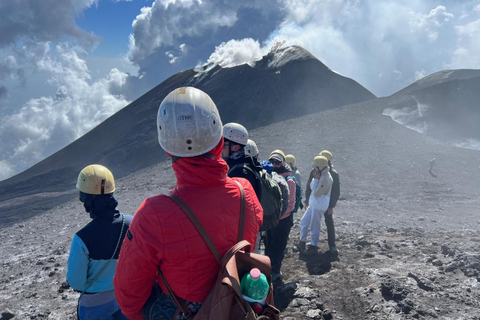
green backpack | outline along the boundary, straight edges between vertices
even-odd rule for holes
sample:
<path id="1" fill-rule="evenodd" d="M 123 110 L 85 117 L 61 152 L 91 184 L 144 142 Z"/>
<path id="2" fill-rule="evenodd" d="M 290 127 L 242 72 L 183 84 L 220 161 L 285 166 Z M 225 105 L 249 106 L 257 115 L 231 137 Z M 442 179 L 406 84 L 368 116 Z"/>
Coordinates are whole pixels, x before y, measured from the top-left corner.
<path id="1" fill-rule="evenodd" d="M 261 226 L 259 231 L 265 231 L 274 227 L 278 224 L 282 210 L 282 193 L 280 187 L 276 181 L 263 169 L 259 172 L 252 169 L 248 164 L 242 163 L 244 164 L 238 164 L 232 167 L 229 172 L 239 167 L 242 167 L 256 176 L 260 183 L 260 195 L 257 196 L 263 209 L 263 223 Z"/>

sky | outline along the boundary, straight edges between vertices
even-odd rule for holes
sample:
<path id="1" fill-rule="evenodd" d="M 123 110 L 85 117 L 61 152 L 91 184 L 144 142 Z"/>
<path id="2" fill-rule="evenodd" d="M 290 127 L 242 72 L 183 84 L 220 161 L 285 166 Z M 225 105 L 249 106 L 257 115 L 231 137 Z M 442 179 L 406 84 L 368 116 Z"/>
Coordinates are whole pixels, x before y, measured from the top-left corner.
<path id="1" fill-rule="evenodd" d="M 428 74 L 447 69 L 480 69 L 480 1 L 458 0 L 437 1 L 431 0 L 211 0 L 0 0 L 0 180 L 6 179 L 28 168 L 77 139 L 116 112 L 176 72 L 207 64 L 228 67 L 259 60 L 275 45 L 301 45 L 331 69 L 358 82 L 377 96 L 389 96 Z"/>

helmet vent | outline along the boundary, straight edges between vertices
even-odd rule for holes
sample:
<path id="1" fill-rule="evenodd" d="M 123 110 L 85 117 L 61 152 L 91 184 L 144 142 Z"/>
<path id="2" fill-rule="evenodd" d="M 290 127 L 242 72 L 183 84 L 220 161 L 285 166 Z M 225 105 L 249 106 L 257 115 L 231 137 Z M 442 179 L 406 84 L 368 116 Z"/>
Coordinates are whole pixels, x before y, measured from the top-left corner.
<path id="1" fill-rule="evenodd" d="M 187 144 L 192 144 L 192 140 L 189 139 L 187 140 L 186 141 Z"/>
<path id="2" fill-rule="evenodd" d="M 159 129 L 162 130 L 161 126 L 159 126 Z"/>
<path id="3" fill-rule="evenodd" d="M 186 149 L 191 150 L 192 150 L 192 146 L 191 148 L 190 146 Z"/>

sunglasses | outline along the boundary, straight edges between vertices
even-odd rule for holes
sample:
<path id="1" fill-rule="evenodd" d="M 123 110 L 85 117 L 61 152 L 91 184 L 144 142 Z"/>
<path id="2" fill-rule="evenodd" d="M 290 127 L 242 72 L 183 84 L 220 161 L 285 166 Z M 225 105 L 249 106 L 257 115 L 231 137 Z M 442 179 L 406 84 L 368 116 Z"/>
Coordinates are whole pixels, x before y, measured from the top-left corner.
<path id="1" fill-rule="evenodd" d="M 282 163 L 282 162 L 276 159 L 270 159 L 270 161 L 272 164 L 281 165 Z"/>

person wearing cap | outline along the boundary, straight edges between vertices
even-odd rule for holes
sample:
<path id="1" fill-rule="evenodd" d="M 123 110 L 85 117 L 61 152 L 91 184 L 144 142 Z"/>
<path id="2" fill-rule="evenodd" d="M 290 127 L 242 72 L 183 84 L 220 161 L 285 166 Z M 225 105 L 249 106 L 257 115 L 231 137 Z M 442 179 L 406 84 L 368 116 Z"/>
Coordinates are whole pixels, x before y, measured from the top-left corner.
<path id="1" fill-rule="evenodd" d="M 85 211 L 89 214 L 92 221 L 75 234 L 72 240 L 67 265 L 67 281 L 73 289 L 81 293 L 78 303 L 77 314 L 79 319 L 127 319 L 122 313 L 115 297 L 113 281 L 117 260 L 119 256 L 122 242 L 128 230 L 132 216 L 120 213 L 116 208 L 118 203 L 113 194 L 115 190 L 115 180 L 109 169 L 101 165 L 94 164 L 86 167 L 81 171 L 78 177 L 76 187 L 79 191 L 79 199 L 83 204 Z"/>
<path id="2" fill-rule="evenodd" d="M 330 170 L 329 171 L 331 175 L 333 180 L 332 189 L 330 197 L 329 207 L 328 208 L 324 215 L 325 219 L 325 223 L 327 228 L 327 233 L 329 249 L 329 252 L 334 255 L 338 255 L 338 249 L 336 248 L 335 235 L 335 228 L 333 218 L 333 211 L 340 196 L 340 184 L 339 175 L 337 171 L 333 168 L 332 160 L 333 156 L 331 152 L 327 150 L 323 150 L 318 154 L 327 158 Z M 310 183 L 313 178 L 313 169 L 310 175 L 309 180 L 307 184 L 305 206 L 308 207 L 309 198 L 311 193 Z"/>
<path id="3" fill-rule="evenodd" d="M 157 116 L 157 129 L 159 144 L 172 159 L 172 168 L 176 177 L 176 184 L 170 194 L 180 198 L 189 206 L 222 256 L 234 245 L 238 242 L 238 233 L 241 210 L 241 190 L 244 190 L 245 199 L 244 240 L 254 244 L 263 218 L 263 210 L 250 183 L 242 178 L 231 178 L 227 176 L 228 166 L 221 156 L 224 147 L 223 128 L 219 113 L 213 101 L 204 91 L 191 87 L 183 87 L 170 92 L 160 105 Z M 215 281 L 220 265 L 187 215 L 169 196 L 163 194 L 146 198 L 136 212 L 123 246 L 117 267 L 114 283 L 116 296 L 123 313 L 131 320 L 156 319 L 172 319 L 178 310 L 162 280 L 163 276 L 176 296 L 183 302 L 193 315 L 197 313 L 210 291 Z M 180 312 L 178 319 L 184 319 L 185 315 Z"/>
<path id="4" fill-rule="evenodd" d="M 293 154 L 290 154 L 286 155 L 286 163 L 290 166 L 295 177 L 299 185 L 301 186 L 301 178 L 302 178 L 301 174 L 296 165 L 296 160 L 294 155 Z M 302 207 L 303 209 L 303 206 Z"/>
<path id="5" fill-rule="evenodd" d="M 267 231 L 267 242 L 265 254 L 271 258 L 272 276 L 272 281 L 275 281 L 281 277 L 281 266 L 283 261 L 285 248 L 286 248 L 290 231 L 293 224 L 293 212 L 295 207 L 296 187 L 296 182 L 290 177 L 293 175 L 291 167 L 285 162 L 285 153 L 281 150 L 277 149 L 272 152 L 269 157 L 269 162 L 272 163 L 274 170 L 279 175 L 284 177 L 287 183 L 289 192 L 288 206 L 285 212 L 281 217 L 277 226 Z"/>
<path id="6" fill-rule="evenodd" d="M 309 198 L 309 206 L 301 220 L 301 226 L 300 239 L 296 244 L 297 248 L 303 253 L 307 255 L 317 254 L 318 250 L 318 245 L 321 226 L 321 217 L 328 208 L 333 180 L 329 172 L 328 159 L 323 156 L 316 156 L 313 161 L 313 178 L 310 183 L 310 186 L 312 193 Z M 311 242 L 307 249 L 306 247 L 306 243 L 309 230 L 311 234 Z"/>
<path id="7" fill-rule="evenodd" d="M 252 171 L 261 172 L 262 168 L 258 158 L 246 153 L 245 148 L 248 143 L 248 131 L 244 126 L 238 123 L 231 122 L 224 125 L 223 129 L 224 141 L 224 147 L 222 152 L 222 156 L 229 166 L 228 176 L 232 178 L 235 177 L 241 177 L 247 179 L 253 187 L 258 198 L 260 199 L 261 185 L 257 177 Z M 252 170 L 251 171 L 244 167 L 246 166 Z M 251 147 L 249 151 L 254 151 Z M 250 144 L 249 147 L 254 145 Z"/>

